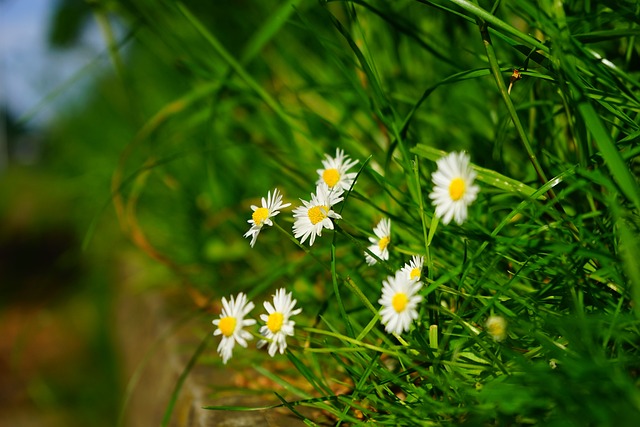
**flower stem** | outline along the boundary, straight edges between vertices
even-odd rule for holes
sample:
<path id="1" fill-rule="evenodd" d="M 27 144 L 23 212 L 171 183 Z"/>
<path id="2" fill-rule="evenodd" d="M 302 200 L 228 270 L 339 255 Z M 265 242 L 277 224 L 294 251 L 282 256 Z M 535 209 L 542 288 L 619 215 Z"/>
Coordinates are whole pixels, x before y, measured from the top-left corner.
<path id="1" fill-rule="evenodd" d="M 508 89 L 502 76 L 497 57 L 489 34 L 487 22 L 480 18 L 477 18 L 479 28 L 485 49 L 491 72 L 514 125 L 517 133 L 541 184 L 545 185 L 548 181 L 547 177 L 542 168 L 531 146 L 526 132 L 519 118 L 515 107 L 511 99 Z M 550 201 L 558 210 L 562 218 L 566 221 L 571 233 L 576 240 L 580 242 L 579 232 L 575 226 L 568 218 L 553 189 L 549 188 L 547 192 Z"/>

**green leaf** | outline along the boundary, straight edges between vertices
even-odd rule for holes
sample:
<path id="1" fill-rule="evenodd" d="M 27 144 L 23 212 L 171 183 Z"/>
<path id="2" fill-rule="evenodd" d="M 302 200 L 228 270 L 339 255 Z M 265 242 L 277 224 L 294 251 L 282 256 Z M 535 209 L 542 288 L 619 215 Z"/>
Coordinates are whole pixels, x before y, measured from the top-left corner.
<path id="1" fill-rule="evenodd" d="M 595 142 L 600 151 L 611 174 L 624 195 L 635 205 L 636 209 L 640 210 L 640 192 L 637 180 L 632 174 L 605 128 L 599 116 L 591 104 L 583 101 L 579 103 L 578 108 L 586 126 L 593 136 Z"/>
<path id="2" fill-rule="evenodd" d="M 450 2 L 458 5 L 466 11 L 488 23 L 495 29 L 506 33 L 519 39 L 544 52 L 549 52 L 549 48 L 535 38 L 523 33 L 512 26 L 496 17 L 496 16 L 481 8 L 475 4 L 465 0 L 449 0 Z"/>

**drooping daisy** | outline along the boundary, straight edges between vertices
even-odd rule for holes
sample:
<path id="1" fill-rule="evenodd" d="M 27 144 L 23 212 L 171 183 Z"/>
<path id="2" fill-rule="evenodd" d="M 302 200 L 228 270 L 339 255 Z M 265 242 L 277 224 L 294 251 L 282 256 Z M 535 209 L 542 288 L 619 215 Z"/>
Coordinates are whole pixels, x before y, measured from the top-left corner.
<path id="1" fill-rule="evenodd" d="M 348 156 L 344 154 L 344 150 L 336 149 L 336 156 L 334 158 L 325 153 L 326 160 L 321 161 L 324 167 L 325 168 L 316 170 L 319 176 L 317 184 L 323 183 L 327 185 L 330 191 L 339 195 L 350 188 L 357 175 L 355 172 L 349 173 L 348 170 L 359 162 L 356 160 L 350 160 Z"/>
<path id="2" fill-rule="evenodd" d="M 294 237 L 301 238 L 300 243 L 304 243 L 307 238 L 309 238 L 309 246 L 313 245 L 316 236 L 320 236 L 323 228 L 331 229 L 335 228 L 331 219 L 339 219 L 342 217 L 332 210 L 332 206 L 344 199 L 340 195 L 330 192 L 326 184 L 318 184 L 316 188 L 316 193 L 311 195 L 311 201 L 308 202 L 301 199 L 303 206 L 296 207 L 293 212 L 295 220 L 293 227 Z"/>
<path id="3" fill-rule="evenodd" d="M 389 260 L 389 255 L 388 246 L 391 240 L 390 230 L 391 224 L 389 218 L 382 218 L 373 230 L 377 238 L 369 237 L 369 241 L 373 244 L 367 248 L 382 260 Z M 365 259 L 368 265 L 373 265 L 377 263 L 377 260 L 365 251 Z"/>
<path id="4" fill-rule="evenodd" d="M 418 280 L 421 278 L 421 274 L 424 262 L 424 257 L 422 256 L 414 255 L 409 263 L 406 263 L 402 270 L 410 279 L 414 279 Z"/>
<path id="5" fill-rule="evenodd" d="M 253 319 L 243 319 L 254 308 L 254 304 L 247 300 L 245 293 L 239 293 L 234 300 L 233 295 L 228 302 L 223 296 L 222 301 L 222 311 L 219 318 L 212 321 L 217 328 L 214 332 L 214 336 L 222 335 L 221 341 L 217 349 L 217 351 L 222 358 L 225 365 L 232 355 L 232 351 L 236 342 L 242 346 L 247 348 L 247 340 L 251 339 L 252 335 L 243 329 L 246 326 L 251 326 L 257 322 Z"/>
<path id="6" fill-rule="evenodd" d="M 416 294 L 422 288 L 422 283 L 416 279 L 410 279 L 402 270 L 398 270 L 394 276 L 389 276 L 383 282 L 382 295 L 378 302 L 382 306 L 380 314 L 382 323 L 385 325 L 386 332 L 399 334 L 410 329 L 411 322 L 418 318 L 417 306 L 422 300 L 422 296 Z"/>
<path id="7" fill-rule="evenodd" d="M 253 211 L 251 219 L 247 221 L 251 224 L 251 227 L 247 233 L 245 233 L 243 237 L 252 237 L 250 245 L 253 247 L 261 230 L 264 225 L 272 226 L 273 224 L 271 218 L 279 214 L 279 210 L 287 207 L 291 205 L 290 203 L 282 204 L 282 195 L 277 188 L 272 191 L 270 191 L 266 200 L 262 196 L 261 203 L 261 207 L 253 205 L 250 207 Z"/>
<path id="8" fill-rule="evenodd" d="M 495 341 L 500 342 L 506 338 L 506 333 L 507 325 L 506 321 L 503 317 L 499 316 L 490 316 L 487 320 L 485 325 L 487 331 Z"/>
<path id="9" fill-rule="evenodd" d="M 432 180 L 434 184 L 434 191 L 428 196 L 432 199 L 435 206 L 435 214 L 446 226 L 453 218 L 457 224 L 461 224 L 467 219 L 467 207 L 475 200 L 480 189 L 478 186 L 473 184 L 476 177 L 476 172 L 471 168 L 469 156 L 464 152 L 453 152 L 441 158 L 437 162 L 437 170 L 432 176 Z"/>
<path id="10" fill-rule="evenodd" d="M 286 293 L 284 287 L 276 291 L 273 300 L 273 304 L 267 301 L 263 302 L 268 314 L 262 314 L 260 317 L 266 324 L 260 328 L 260 334 L 265 337 L 265 340 L 260 340 L 257 345 L 260 348 L 269 343 L 268 352 L 272 358 L 278 350 L 282 355 L 287 346 L 286 337 L 294 335 L 294 328 L 295 322 L 289 318 L 302 312 L 301 308 L 294 309 L 296 302 L 291 293 Z"/>

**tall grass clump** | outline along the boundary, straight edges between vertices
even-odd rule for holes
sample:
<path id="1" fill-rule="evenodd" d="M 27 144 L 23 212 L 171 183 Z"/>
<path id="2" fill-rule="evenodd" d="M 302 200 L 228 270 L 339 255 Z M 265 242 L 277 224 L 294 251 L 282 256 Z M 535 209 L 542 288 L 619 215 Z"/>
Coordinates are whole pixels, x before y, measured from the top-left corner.
<path id="1" fill-rule="evenodd" d="M 284 406 L 308 423 L 399 425 L 635 425 L 640 416 L 638 311 L 640 307 L 640 188 L 638 181 L 640 82 L 639 6 L 635 2 L 410 0 L 183 2 L 167 0 L 139 0 L 107 4 L 130 25 L 131 49 L 112 49 L 119 72 L 121 105 L 130 105 L 129 138 L 112 181 L 113 199 L 122 224 L 141 248 L 169 267 L 192 293 L 220 302 L 202 321 L 213 346 L 199 361 L 235 370 L 256 372 L 267 379 L 266 406 Z M 209 410 L 254 408 L 211 406 Z"/>

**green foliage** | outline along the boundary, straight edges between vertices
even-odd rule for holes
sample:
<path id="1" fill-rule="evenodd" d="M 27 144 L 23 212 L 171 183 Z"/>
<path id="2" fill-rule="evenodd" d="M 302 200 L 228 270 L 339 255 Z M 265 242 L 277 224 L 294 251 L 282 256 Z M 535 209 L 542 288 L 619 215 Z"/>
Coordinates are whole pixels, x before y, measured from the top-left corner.
<path id="1" fill-rule="evenodd" d="M 487 2 L 411 0 L 289 1 L 208 2 L 138 0 L 109 4 L 131 27 L 135 41 L 121 56 L 120 85 L 106 92 L 113 113 L 123 116 L 95 136 L 98 147 L 117 136 L 121 153 L 111 192 L 121 221 L 143 249 L 207 295 L 225 296 L 242 291 L 257 301 L 268 299 L 269 291 L 282 286 L 293 292 L 304 312 L 296 318 L 296 337 L 288 341 L 286 376 L 272 373 L 264 353 L 236 348 L 231 364 L 267 364 L 258 371 L 283 388 L 275 402 L 296 412 L 299 405 L 320 408 L 334 423 L 374 422 L 381 425 L 633 425 L 640 416 L 638 314 L 640 306 L 638 144 L 639 129 L 637 10 L 636 2 Z M 339 208 L 342 218 L 310 248 L 292 243 L 288 210 L 276 217 L 277 226 L 263 229 L 253 250 L 242 236 L 248 230 L 249 208 L 276 186 L 294 206 L 313 191 L 323 153 L 333 154 L 338 146 L 363 166 L 354 188 Z M 463 226 L 438 224 L 429 197 L 436 160 L 448 151 L 467 150 L 482 188 Z M 413 253 L 425 256 L 421 309 L 411 331 L 400 337 L 386 334 L 380 324 L 378 302 L 382 280 L 400 268 Z M 384 216 L 393 223 L 390 260 L 367 267 L 363 255 L 373 226 Z M 495 314 L 508 320 L 507 339 L 496 343 L 486 331 L 485 320 Z M 288 381 L 292 374 L 304 379 L 305 387 Z"/>

